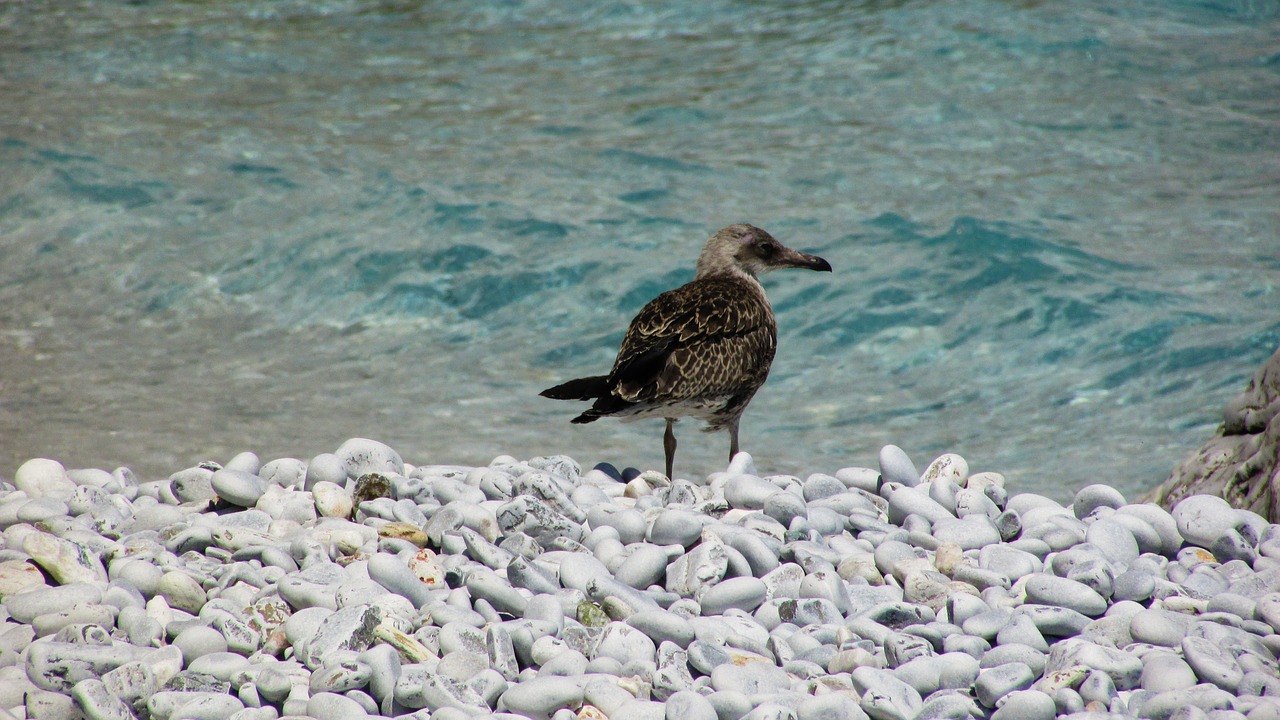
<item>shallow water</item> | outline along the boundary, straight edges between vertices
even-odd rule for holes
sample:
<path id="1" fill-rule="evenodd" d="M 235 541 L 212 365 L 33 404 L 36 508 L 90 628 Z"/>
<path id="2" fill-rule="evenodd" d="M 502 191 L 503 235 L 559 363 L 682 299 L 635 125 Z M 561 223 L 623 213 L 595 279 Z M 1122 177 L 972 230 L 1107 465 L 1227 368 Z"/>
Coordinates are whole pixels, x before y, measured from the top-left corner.
<path id="1" fill-rule="evenodd" d="M 244 450 L 308 458 L 356 435 L 387 441 L 413 462 L 485 463 L 495 455 L 569 454 L 582 461 L 661 467 L 661 422 L 568 424 L 578 407 L 536 397 L 546 385 L 607 369 L 627 321 L 652 295 L 686 281 L 704 237 L 729 222 L 749 221 L 833 263 L 833 275 L 790 272 L 765 277 L 782 329 L 772 376 L 743 419 L 743 444 L 763 471 L 801 474 L 872 463 L 882 443 L 901 444 L 921 466 L 939 452 L 961 452 L 975 469 L 1004 471 L 1016 488 L 1064 498 L 1088 482 L 1111 482 L 1131 496 L 1155 483 L 1214 430 L 1222 407 L 1280 342 L 1276 279 L 1280 276 L 1280 6 L 1276 3 L 734 3 L 563 6 L 492 1 L 461 7 L 401 2 L 0 3 L 0 476 L 31 456 L 53 456 L 72 466 L 130 466 L 149 477 Z M 699 476 L 724 465 L 728 438 L 702 435 L 681 423 L 677 474 Z"/>

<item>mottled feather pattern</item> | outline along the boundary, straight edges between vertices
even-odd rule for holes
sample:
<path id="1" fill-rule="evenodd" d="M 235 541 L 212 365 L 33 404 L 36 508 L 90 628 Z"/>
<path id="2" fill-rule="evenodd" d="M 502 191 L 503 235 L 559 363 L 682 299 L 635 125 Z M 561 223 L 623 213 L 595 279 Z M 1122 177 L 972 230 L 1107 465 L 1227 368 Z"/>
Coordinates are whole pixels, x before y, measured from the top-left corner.
<path id="1" fill-rule="evenodd" d="M 727 420 L 738 414 L 767 375 L 776 347 L 776 323 L 760 285 L 754 278 L 723 276 L 704 278 L 661 295 L 641 310 L 629 329 L 609 379 L 617 397 L 632 403 L 643 403 L 662 397 L 662 405 L 647 409 L 646 415 L 663 416 L 663 406 L 704 406 L 702 412 L 688 413 L 706 419 Z M 635 362 L 657 351 L 660 355 L 640 364 Z M 752 389 L 740 401 L 745 386 Z"/>

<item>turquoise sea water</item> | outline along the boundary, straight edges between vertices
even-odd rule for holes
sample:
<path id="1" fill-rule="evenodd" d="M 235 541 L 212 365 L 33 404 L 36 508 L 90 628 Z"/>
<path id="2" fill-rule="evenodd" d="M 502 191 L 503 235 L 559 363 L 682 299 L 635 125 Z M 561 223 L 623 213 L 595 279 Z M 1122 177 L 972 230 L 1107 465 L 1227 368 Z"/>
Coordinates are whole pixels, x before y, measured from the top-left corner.
<path id="1" fill-rule="evenodd" d="M 765 277 L 782 329 L 773 374 L 744 417 L 741 440 L 763 471 L 799 474 L 874 463 L 877 448 L 892 441 L 923 465 L 940 452 L 961 452 L 975 469 L 1005 472 L 1014 488 L 1064 497 L 1089 482 L 1109 482 L 1131 495 L 1155 483 L 1214 430 L 1223 406 L 1280 342 L 1280 2 L 968 2 L 448 3 L 243 1 L 0 3 L 0 477 L 31 456 L 56 457 L 70 466 L 131 466 L 148 478 L 244 450 L 308 458 L 356 435 L 384 440 L 413 462 L 486 463 L 495 455 L 570 454 L 580 461 L 661 468 L 661 422 L 568 424 L 578 407 L 537 397 L 544 386 L 608 369 L 625 324 L 652 295 L 688 280 L 705 236 L 726 223 L 751 222 L 832 262 L 832 275 L 790 272 Z M 702 435 L 682 422 L 676 473 L 697 477 L 724 465 L 727 437 Z"/>

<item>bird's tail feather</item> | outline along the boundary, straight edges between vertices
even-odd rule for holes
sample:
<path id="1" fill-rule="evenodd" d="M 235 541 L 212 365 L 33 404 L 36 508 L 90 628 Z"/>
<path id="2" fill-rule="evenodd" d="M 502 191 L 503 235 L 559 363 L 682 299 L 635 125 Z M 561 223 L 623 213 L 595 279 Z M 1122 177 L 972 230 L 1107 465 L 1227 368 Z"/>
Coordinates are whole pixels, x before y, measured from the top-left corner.
<path id="1" fill-rule="evenodd" d="M 608 393 L 608 376 L 595 376 L 571 380 L 543 391 L 539 395 L 548 398 L 562 400 L 593 400 Z"/>

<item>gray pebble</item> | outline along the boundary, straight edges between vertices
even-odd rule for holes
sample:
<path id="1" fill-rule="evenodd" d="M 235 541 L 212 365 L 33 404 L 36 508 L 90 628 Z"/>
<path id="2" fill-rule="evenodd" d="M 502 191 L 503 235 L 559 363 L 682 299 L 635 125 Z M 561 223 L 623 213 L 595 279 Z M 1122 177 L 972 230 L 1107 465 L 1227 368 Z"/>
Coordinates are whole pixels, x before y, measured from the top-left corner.
<path id="1" fill-rule="evenodd" d="M 1102 518 L 1090 524 L 1086 532 L 1086 541 L 1099 549 L 1107 559 L 1114 563 L 1126 565 L 1136 559 L 1140 553 L 1139 545 L 1134 535 L 1124 523 L 1110 518 Z"/>
<path id="2" fill-rule="evenodd" d="M 638 589 L 644 589 L 652 585 L 661 583 L 665 578 L 668 564 L 670 560 L 667 551 L 657 545 L 646 543 L 640 543 L 632 546 L 630 555 L 624 560 L 614 573 L 614 579 Z"/>
<path id="3" fill-rule="evenodd" d="M 620 507 L 609 503 L 601 503 L 587 510 L 587 521 L 592 528 L 611 527 L 616 529 L 620 541 L 624 544 L 628 544 L 645 540 L 646 524 L 643 514 L 633 509 Z M 688 528 L 679 528 L 680 537 L 687 537 Z M 667 540 L 651 540 L 659 544 L 667 544 Z M 699 533 L 701 524 L 699 520 Z"/>
<path id="4" fill-rule="evenodd" d="M 52 587 L 41 587 L 11 594 L 4 598 L 4 606 L 11 618 L 19 623 L 31 623 L 37 616 L 48 613 L 65 611 L 80 603 L 97 603 L 102 599 L 102 593 L 97 585 L 90 583 L 74 583 Z"/>
<path id="5" fill-rule="evenodd" d="M 762 509 L 763 513 L 789 528 L 796 519 L 808 519 L 809 512 L 803 497 L 794 493 L 782 491 L 775 492 L 765 499 Z"/>
<path id="6" fill-rule="evenodd" d="M 1220 497 L 1209 495 L 1192 495 L 1181 500 L 1174 508 L 1171 514 L 1177 525 L 1177 530 L 1185 541 L 1202 548 L 1211 548 L 1215 540 L 1224 534 L 1235 529 L 1237 522 L 1236 510 Z"/>
<path id="7" fill-rule="evenodd" d="M 89 720 L 131 720 L 135 717 L 131 708 L 122 700 L 113 694 L 102 681 L 96 678 L 88 678 L 77 683 L 71 690 L 70 695 Z"/>
<path id="8" fill-rule="evenodd" d="M 185 503 L 196 502 L 212 499 L 217 495 L 210 482 L 214 472 L 202 467 L 194 467 L 174 473 L 169 479 L 169 485 L 174 496 L 181 502 Z"/>
<path id="9" fill-rule="evenodd" d="M 885 445 L 879 452 L 878 458 L 880 473 L 887 482 L 895 482 L 909 486 L 913 486 L 920 482 L 920 474 L 905 451 L 895 445 Z"/>
<path id="10" fill-rule="evenodd" d="M 349 477 L 358 478 L 369 473 L 405 475 L 404 462 L 396 451 L 381 442 L 362 438 L 353 438 L 342 443 L 334 454 L 343 462 Z"/>
<path id="11" fill-rule="evenodd" d="M 744 474 L 731 477 L 724 485 L 723 490 L 724 497 L 729 506 L 736 509 L 759 510 L 763 508 L 767 500 L 780 490 L 777 486 L 759 477 Z"/>
<path id="12" fill-rule="evenodd" d="M 1012 692 L 1029 688 L 1037 677 L 1030 667 L 1022 663 L 1012 662 L 986 669 L 980 672 L 974 686 L 977 698 L 985 707 L 994 708 L 996 701 Z"/>
<path id="13" fill-rule="evenodd" d="M 1056 642 L 1050 650 L 1048 662 L 1045 669 L 1047 673 L 1066 673 L 1083 668 L 1090 671 L 1097 670 L 1108 674 L 1118 690 L 1129 690 L 1139 686 L 1142 677 L 1143 667 L 1141 659 L 1136 656 L 1114 648 L 1110 648 L 1074 638 L 1070 638 Z"/>
<path id="14" fill-rule="evenodd" d="M 1167 720 L 1182 708 L 1193 707 L 1206 712 L 1229 709 L 1232 705 L 1233 695 L 1211 684 L 1204 683 L 1188 688 L 1165 691 L 1148 696 L 1142 704 L 1141 710 L 1143 717 L 1155 720 Z"/>
<path id="15" fill-rule="evenodd" d="M 147 703 L 147 708 L 153 720 L 167 720 L 171 718 L 192 718 L 200 720 L 220 720 L 243 708 L 243 704 L 235 697 L 220 693 L 196 691 L 189 692 L 177 691 L 161 691 L 151 696 Z"/>
<path id="16" fill-rule="evenodd" d="M 1196 674 L 1183 658 L 1170 652 L 1151 652 L 1143 657 L 1143 669 L 1139 685 L 1145 690 L 1156 693 L 1172 690 L 1190 688 L 1198 682 Z"/>
<path id="17" fill-rule="evenodd" d="M 1185 660 L 1202 682 L 1210 682 L 1233 694 L 1243 678 L 1244 672 L 1231 653 L 1211 641 L 1201 637 L 1187 636 L 1182 639 L 1180 644 Z"/>
<path id="18" fill-rule="evenodd" d="M 387 590 L 406 598 L 416 607 L 420 608 L 430 600 L 431 595 L 428 586 L 419 579 L 398 557 L 383 553 L 378 553 L 370 557 L 368 564 L 369 577 Z"/>
<path id="19" fill-rule="evenodd" d="M 889 483 L 882 488 L 881 493 L 888 501 L 888 517 L 890 522 L 900 525 L 908 515 L 919 515 L 934 523 L 947 520 L 954 520 L 955 516 L 949 510 L 916 487 Z"/>
<path id="20" fill-rule="evenodd" d="M 1025 586 L 1028 602 L 1067 608 L 1090 617 L 1096 617 L 1104 613 L 1108 606 L 1107 601 L 1093 589 L 1076 581 L 1041 572 L 1029 575 Z"/>
<path id="21" fill-rule="evenodd" d="M 997 701 L 997 709 L 992 715 L 992 720 L 1051 720 L 1058 714 L 1054 698 L 1045 693 L 1035 690 L 1021 690 L 1012 692 Z"/>
<path id="22" fill-rule="evenodd" d="M 933 536 L 940 542 L 956 545 L 965 550 L 973 550 L 997 544 L 1001 541 L 1000 532 L 989 517 L 983 514 L 970 516 L 960 519 L 943 519 L 934 523 Z"/>
<path id="23" fill-rule="evenodd" d="M 547 717 L 559 709 L 577 707 L 583 702 L 585 679 L 561 677 L 540 677 L 513 685 L 503 693 L 499 701 L 499 708 L 507 710 L 530 717 Z"/>
<path id="24" fill-rule="evenodd" d="M 854 689 L 861 695 L 860 707 L 868 716 L 877 720 L 888 718 L 915 718 L 923 707 L 923 700 L 918 692 L 912 687 L 884 669 L 864 666 L 854 669 L 851 675 Z"/>
<path id="25" fill-rule="evenodd" d="M 369 716 L 364 707 L 356 701 L 339 694 L 328 692 L 321 692 L 312 695 L 306 703 L 306 714 L 316 720 L 345 720 L 349 718 L 364 717 Z"/>
<path id="26" fill-rule="evenodd" d="M 706 589 L 699 599 L 703 615 L 722 615 L 726 610 L 733 608 L 751 613 L 766 599 L 767 587 L 763 581 L 755 577 L 744 577 L 728 578 Z"/>
<path id="27" fill-rule="evenodd" d="M 224 468 L 213 473 L 210 479 L 211 486 L 218 497 L 227 502 L 240 507 L 253 507 L 263 495 L 267 486 L 266 482 L 255 474 L 235 469 Z"/>
<path id="28" fill-rule="evenodd" d="M 685 690 L 673 694 L 667 698 L 664 717 L 668 720 L 719 720 L 715 708 L 704 696 L 692 691 Z"/>
<path id="29" fill-rule="evenodd" d="M 688 648 L 695 638 L 695 632 L 688 620 L 671 612 L 656 609 L 638 612 L 627 618 L 625 622 L 644 633 L 656 643 L 671 642 L 683 648 Z"/>
<path id="30" fill-rule="evenodd" d="M 1072 506 L 1073 513 L 1078 519 L 1083 519 L 1092 514 L 1098 508 L 1113 509 L 1123 507 L 1126 503 L 1122 494 L 1113 487 L 1103 484 L 1092 484 L 1078 490 L 1074 498 Z"/>
<path id="31" fill-rule="evenodd" d="M 1178 647 L 1190 629 L 1190 619 L 1182 613 L 1174 613 L 1166 610 L 1150 608 L 1134 614 L 1130 621 L 1130 634 L 1135 641 L 1169 647 Z"/>
<path id="32" fill-rule="evenodd" d="M 1242 716 L 1279 689 L 1280 597 L 1268 573 L 1280 568 L 1280 531 L 1248 513 L 1192 504 L 1171 515 L 1153 505 L 1130 505 L 1105 485 L 1081 489 L 1069 509 L 1039 495 L 1007 495 L 1001 479 L 968 473 L 957 455 L 931 463 L 925 483 L 914 474 L 847 468 L 830 475 L 760 477 L 747 454 L 704 482 L 579 468 L 568 458 L 498 459 L 489 467 L 405 466 L 381 443 L 355 440 L 339 455 L 260 464 L 251 453 L 142 484 L 101 472 L 78 472 L 67 498 L 0 500 L 7 559 L 31 542 L 64 585 L 5 595 L 13 633 L 0 626 L 0 681 L 11 668 L 63 694 L 75 691 L 94 717 L 155 715 L 270 720 L 278 713 L 462 718 L 494 712 L 498 718 L 574 716 L 585 701 L 610 717 L 748 718 L 1047 717 L 1094 710 L 1133 715 L 1226 712 L 1215 693 L 1226 692 Z M 349 516 L 354 478 L 382 486 Z M 51 532 L 36 534 L 18 521 L 39 516 Z M 50 698 L 70 697 L 26 690 L 29 709 Z M 1209 543 L 1183 546 L 1183 533 Z M 211 512 L 213 492 L 226 501 Z"/>

